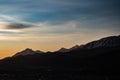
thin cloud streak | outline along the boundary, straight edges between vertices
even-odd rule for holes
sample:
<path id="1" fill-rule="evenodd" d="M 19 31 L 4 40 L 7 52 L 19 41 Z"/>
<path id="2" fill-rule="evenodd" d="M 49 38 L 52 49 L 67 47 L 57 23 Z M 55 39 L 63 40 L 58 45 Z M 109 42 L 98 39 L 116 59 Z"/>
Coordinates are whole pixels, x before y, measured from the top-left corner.
<path id="1" fill-rule="evenodd" d="M 18 41 L 23 40 L 21 41 L 40 42 L 44 42 L 42 43 L 56 41 L 58 40 L 58 42 L 60 38 L 62 39 L 64 38 L 66 40 L 70 40 L 68 39 L 75 41 L 73 40 L 77 41 L 76 40 L 86 39 L 87 36 L 99 36 L 97 37 L 105 35 L 107 36 L 108 35 L 120 34 L 120 32 L 116 31 L 117 30 L 120 28 L 112 28 L 108 29 L 107 27 L 105 28 L 90 28 L 89 29 L 85 27 L 83 29 L 83 26 L 85 26 L 80 23 L 76 21 L 71 21 L 69 22 L 58 24 L 52 24 L 47 22 L 41 23 L 37 23 L 31 27 L 30 28 L 22 29 L 16 29 L 16 33 L 13 28 L 12 30 L 11 28 L 11 30 L 7 32 L 8 31 L 5 31 L 10 29 L 1 30 L 0 34 L 3 34 L 1 35 L 5 37 L 3 38 L 9 40 L 10 37 L 10 40 L 14 40 Z M 8 38 L 5 38 L 6 37 Z"/>
<path id="2" fill-rule="evenodd" d="M 6 29 L 21 29 L 30 28 L 31 26 L 26 24 L 16 23 L 11 23 L 4 28 Z"/>

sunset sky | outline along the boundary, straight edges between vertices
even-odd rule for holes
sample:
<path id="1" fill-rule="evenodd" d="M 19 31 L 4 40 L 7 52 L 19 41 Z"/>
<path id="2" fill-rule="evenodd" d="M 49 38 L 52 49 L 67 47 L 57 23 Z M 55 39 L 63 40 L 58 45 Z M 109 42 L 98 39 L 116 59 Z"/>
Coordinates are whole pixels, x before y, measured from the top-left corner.
<path id="1" fill-rule="evenodd" d="M 53 51 L 57 50 L 62 47 L 68 48 L 73 46 L 77 44 L 80 45 L 80 44 L 84 44 L 93 40 L 95 40 L 99 39 L 103 37 L 115 35 L 120 35 L 120 0 L 0 0 L 0 58 L 1 58 L 13 55 L 13 54 L 26 48 L 31 48 L 35 50 L 40 49 L 38 50 L 47 51 Z"/>

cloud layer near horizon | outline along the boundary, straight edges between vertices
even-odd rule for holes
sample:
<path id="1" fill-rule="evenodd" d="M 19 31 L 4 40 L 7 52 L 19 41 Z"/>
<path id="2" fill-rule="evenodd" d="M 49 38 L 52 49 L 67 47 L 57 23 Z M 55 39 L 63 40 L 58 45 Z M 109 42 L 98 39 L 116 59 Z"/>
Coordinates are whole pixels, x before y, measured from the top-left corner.
<path id="1" fill-rule="evenodd" d="M 23 40 L 38 42 L 40 41 L 44 42 L 50 42 L 57 41 L 59 37 L 64 38 L 66 39 L 64 40 L 72 39 L 70 40 L 74 42 L 78 41 L 76 39 L 80 40 L 84 40 L 90 37 L 91 37 L 92 40 L 95 36 L 99 37 L 113 35 L 119 35 L 120 33 L 120 9 L 119 11 L 120 5 L 120 1 L 118 0 L 8 0 L 0 0 L 0 40 L 14 40 L 18 41 Z"/>

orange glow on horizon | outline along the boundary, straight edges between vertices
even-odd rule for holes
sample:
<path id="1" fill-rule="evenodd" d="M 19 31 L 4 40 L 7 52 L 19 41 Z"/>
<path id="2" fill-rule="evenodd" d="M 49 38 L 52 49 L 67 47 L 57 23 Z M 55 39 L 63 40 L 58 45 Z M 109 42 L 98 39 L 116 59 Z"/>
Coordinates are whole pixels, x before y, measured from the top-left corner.
<path id="1" fill-rule="evenodd" d="M 66 36 L 68 37 L 64 36 L 59 38 L 58 37 L 56 38 L 50 39 L 52 38 L 48 39 L 50 38 L 43 40 L 45 39 L 39 39 L 35 41 L 31 41 L 36 39 L 30 39 L 30 42 L 28 38 L 28 41 L 22 40 L 17 39 L 19 40 L 0 40 L 1 45 L 0 46 L 0 59 L 2 59 L 2 58 L 11 56 L 17 53 L 18 52 L 19 52 L 27 48 L 30 48 L 34 50 L 40 50 L 45 52 L 48 51 L 55 51 L 63 47 L 66 48 L 70 48 L 76 45 L 80 45 L 85 44 L 92 41 L 97 40 L 104 37 L 109 36 L 107 35 L 99 35 L 99 36 L 95 34 L 96 36 L 93 37 L 89 36 L 85 37 L 83 36 L 79 36 L 79 34 L 76 36 Z"/>

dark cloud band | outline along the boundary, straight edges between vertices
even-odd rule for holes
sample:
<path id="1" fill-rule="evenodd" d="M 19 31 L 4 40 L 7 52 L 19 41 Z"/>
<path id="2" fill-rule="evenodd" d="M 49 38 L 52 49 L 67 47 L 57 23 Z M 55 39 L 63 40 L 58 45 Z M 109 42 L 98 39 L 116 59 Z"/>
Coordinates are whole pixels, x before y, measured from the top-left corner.
<path id="1" fill-rule="evenodd" d="M 30 28 L 31 26 L 31 25 L 19 23 L 11 23 L 4 28 L 9 29 L 21 29 Z"/>

